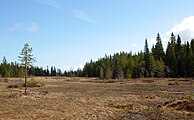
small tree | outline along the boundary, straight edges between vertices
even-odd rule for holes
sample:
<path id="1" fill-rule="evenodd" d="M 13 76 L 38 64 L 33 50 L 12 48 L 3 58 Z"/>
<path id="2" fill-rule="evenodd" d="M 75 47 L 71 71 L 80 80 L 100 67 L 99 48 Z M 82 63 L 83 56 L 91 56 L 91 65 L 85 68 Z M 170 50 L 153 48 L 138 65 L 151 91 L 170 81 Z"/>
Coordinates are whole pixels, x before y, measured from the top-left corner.
<path id="1" fill-rule="evenodd" d="M 27 79 L 28 69 L 33 66 L 33 63 L 36 62 L 36 61 L 32 54 L 32 47 L 31 49 L 28 43 L 26 43 L 25 45 L 24 43 L 24 48 L 22 50 L 20 54 L 20 56 L 18 56 L 19 60 L 21 63 L 21 64 L 25 69 L 25 96 L 27 92 L 26 93 L 27 89 Z"/>

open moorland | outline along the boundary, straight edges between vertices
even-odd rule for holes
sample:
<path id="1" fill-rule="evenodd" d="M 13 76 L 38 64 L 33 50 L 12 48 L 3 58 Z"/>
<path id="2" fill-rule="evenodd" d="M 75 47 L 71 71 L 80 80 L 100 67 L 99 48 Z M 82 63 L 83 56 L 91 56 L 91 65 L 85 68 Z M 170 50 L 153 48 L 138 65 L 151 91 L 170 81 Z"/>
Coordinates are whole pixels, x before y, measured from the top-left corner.
<path id="1" fill-rule="evenodd" d="M 191 78 L 181 78 L 177 79 L 169 78 L 155 78 L 123 80 L 100 80 L 96 78 L 64 78 L 60 77 L 58 78 L 45 77 L 41 78 L 32 78 L 36 81 L 40 84 L 40 87 L 28 87 L 28 94 L 24 96 L 24 87 L 19 85 L 24 82 L 21 78 L 17 78 L 1 79 L 0 86 L 0 119 L 11 120 L 9 119 L 19 120 L 23 119 L 28 120 L 32 119 L 70 120 L 115 120 L 160 120 L 164 119 L 168 120 L 185 119 L 194 119 L 194 103 L 193 99 L 194 87 L 194 80 Z M 31 80 L 31 77 L 27 80 Z"/>

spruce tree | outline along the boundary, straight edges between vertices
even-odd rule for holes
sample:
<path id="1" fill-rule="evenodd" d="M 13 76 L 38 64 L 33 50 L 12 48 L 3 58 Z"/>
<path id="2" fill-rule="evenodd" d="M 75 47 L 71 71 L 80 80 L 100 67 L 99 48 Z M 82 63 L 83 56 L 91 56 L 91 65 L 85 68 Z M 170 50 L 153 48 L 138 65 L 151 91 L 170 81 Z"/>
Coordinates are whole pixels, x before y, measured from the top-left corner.
<path id="1" fill-rule="evenodd" d="M 156 42 L 155 47 L 152 48 L 152 53 L 155 59 L 156 60 L 160 60 L 161 57 L 164 61 L 164 54 L 162 42 L 161 38 L 159 33 L 158 33 L 156 38 Z"/>
<path id="2" fill-rule="evenodd" d="M 181 69 L 182 55 L 183 50 L 182 47 L 181 42 L 181 38 L 178 34 L 177 41 L 175 48 L 177 61 L 177 67 L 178 71 L 177 69 L 178 76 L 177 74 L 178 77 L 181 76 Z"/>
<path id="3" fill-rule="evenodd" d="M 170 38 L 170 42 L 168 42 L 166 53 L 166 63 L 170 69 L 171 73 L 171 76 L 174 77 L 178 76 L 178 71 L 177 58 L 177 54 L 175 50 L 176 42 L 176 40 L 174 34 L 172 33 Z"/>
<path id="4" fill-rule="evenodd" d="M 149 75 L 149 71 L 148 73 L 149 69 L 149 62 L 150 52 L 149 51 L 147 39 L 145 41 L 144 54 L 145 67 L 146 73 L 145 72 L 145 77 L 148 77 Z"/>

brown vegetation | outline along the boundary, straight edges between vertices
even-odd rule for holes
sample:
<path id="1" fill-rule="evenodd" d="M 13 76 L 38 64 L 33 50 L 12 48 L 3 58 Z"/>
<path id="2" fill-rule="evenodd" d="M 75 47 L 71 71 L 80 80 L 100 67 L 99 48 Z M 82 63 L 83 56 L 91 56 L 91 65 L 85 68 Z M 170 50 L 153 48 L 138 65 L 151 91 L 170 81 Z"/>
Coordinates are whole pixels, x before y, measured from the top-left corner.
<path id="1" fill-rule="evenodd" d="M 94 120 L 101 119 L 106 119 L 110 120 L 115 119 L 115 120 L 130 119 L 150 120 L 151 119 L 157 120 L 166 119 L 192 119 L 194 116 L 194 103 L 193 99 L 194 85 L 193 87 L 194 81 L 191 79 L 162 79 L 164 78 L 157 79 L 153 78 L 143 79 L 121 80 L 99 80 L 95 78 L 49 78 L 35 78 L 36 84 L 44 82 L 45 86 L 39 87 L 29 87 L 26 96 L 24 94 L 24 86 L 6 88 L 6 86 L 16 85 L 16 86 L 21 84 L 25 81 L 18 79 L 8 79 L 8 82 L 0 82 L 0 115 L 2 119 L 59 119 L 63 120 L 80 119 L 90 119 Z M 175 83 L 177 84 L 169 85 L 171 83 Z"/>

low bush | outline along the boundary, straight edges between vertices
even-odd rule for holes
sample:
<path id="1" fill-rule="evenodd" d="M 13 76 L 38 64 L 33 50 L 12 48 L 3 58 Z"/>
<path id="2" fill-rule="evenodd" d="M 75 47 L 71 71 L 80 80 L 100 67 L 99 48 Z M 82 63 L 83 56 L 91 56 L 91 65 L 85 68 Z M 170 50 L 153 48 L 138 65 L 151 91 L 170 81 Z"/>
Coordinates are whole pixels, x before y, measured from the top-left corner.
<path id="1" fill-rule="evenodd" d="M 29 81 L 27 81 L 27 87 L 44 87 L 45 85 L 46 84 L 42 82 L 38 82 L 33 79 L 35 78 L 33 78 Z M 25 83 L 24 86 L 25 88 Z"/>
<path id="2" fill-rule="evenodd" d="M 37 82 L 33 79 L 29 80 L 31 81 L 27 81 L 27 87 L 39 87 L 41 86 L 37 84 L 39 83 Z M 25 83 L 24 86 L 25 88 Z"/>

